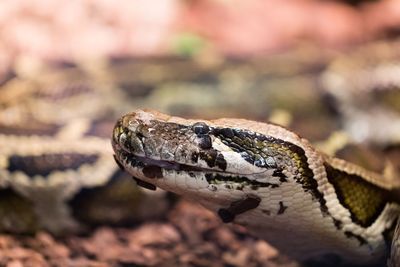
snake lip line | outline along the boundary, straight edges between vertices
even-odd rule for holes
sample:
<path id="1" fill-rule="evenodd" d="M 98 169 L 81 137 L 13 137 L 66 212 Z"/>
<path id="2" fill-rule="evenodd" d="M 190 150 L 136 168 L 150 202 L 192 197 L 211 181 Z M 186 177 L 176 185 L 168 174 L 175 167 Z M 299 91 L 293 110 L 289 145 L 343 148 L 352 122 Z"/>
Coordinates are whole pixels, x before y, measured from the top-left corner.
<path id="1" fill-rule="evenodd" d="M 194 166 L 182 163 L 172 162 L 174 161 L 160 160 L 154 159 L 147 157 L 143 156 L 139 156 L 121 149 L 119 153 L 120 154 L 119 159 L 125 162 L 132 167 L 137 168 L 141 168 L 145 170 L 149 168 L 157 168 L 167 170 L 191 172 L 217 173 L 222 173 L 222 171 Z M 223 172 L 224 174 L 231 175 L 241 175 L 227 172 Z M 147 178 L 152 178 L 151 176 Z"/>
<path id="2" fill-rule="evenodd" d="M 156 189 L 155 183 L 154 179 L 164 178 L 164 175 L 170 175 L 163 173 L 163 170 L 172 171 L 178 174 L 181 172 L 186 172 L 191 177 L 195 178 L 200 172 L 204 177 L 212 188 L 214 188 L 215 184 L 224 183 L 226 187 L 239 189 L 249 185 L 253 190 L 262 187 L 268 187 L 275 188 L 279 185 L 273 183 L 254 180 L 245 175 L 235 173 L 200 167 L 174 162 L 163 160 L 158 160 L 147 157 L 139 156 L 129 152 L 122 148 L 116 150 L 117 152 L 114 158 L 119 166 L 124 170 L 126 166 L 139 170 L 141 174 L 133 174 L 133 177 L 137 184 L 148 189 L 152 190 Z"/>
<path id="3" fill-rule="evenodd" d="M 132 166 L 130 167 L 141 169 L 141 171 L 146 178 L 154 179 L 163 178 L 163 174 L 162 170 L 172 170 L 177 172 L 181 171 L 194 172 L 206 171 L 203 169 L 195 166 L 191 166 L 163 160 L 157 160 L 137 155 L 127 152 L 123 149 L 118 151 L 119 156 L 114 155 L 114 158 L 121 169 L 125 169 L 124 165 L 125 166 Z M 137 185 L 150 190 L 156 190 L 156 185 L 143 180 L 142 178 L 138 178 L 136 175 L 132 177 L 136 181 Z M 123 162 L 124 164 L 120 163 Z"/>
<path id="4" fill-rule="evenodd" d="M 187 172 L 191 176 L 197 173 L 202 173 L 206 175 L 219 175 L 219 177 L 240 177 L 245 180 L 248 180 L 247 176 L 260 175 L 266 171 L 251 173 L 239 173 L 219 170 L 217 169 L 206 168 L 172 161 L 156 159 L 144 156 L 140 156 L 136 154 L 131 152 L 122 146 L 115 142 L 113 142 L 113 146 L 115 150 L 116 154 L 114 156 L 115 161 L 122 170 L 125 170 L 126 166 L 129 166 L 133 168 L 140 169 L 144 176 L 151 179 L 156 178 L 163 178 L 162 170 L 173 171 L 178 173 L 181 172 Z"/>
<path id="5" fill-rule="evenodd" d="M 145 156 L 140 156 L 131 152 L 124 147 L 119 144 L 118 141 L 112 140 L 112 145 L 116 153 L 114 156 L 115 161 L 121 169 L 125 168 L 123 162 L 130 166 L 134 168 L 142 168 L 145 175 L 147 176 L 145 173 L 147 169 L 157 169 L 160 173 L 161 169 L 168 170 L 177 171 L 193 172 L 216 173 L 223 173 L 229 175 L 242 175 L 234 173 L 224 172 L 219 170 L 200 167 L 172 161 L 156 159 Z M 147 178 L 153 178 L 152 176 Z"/>

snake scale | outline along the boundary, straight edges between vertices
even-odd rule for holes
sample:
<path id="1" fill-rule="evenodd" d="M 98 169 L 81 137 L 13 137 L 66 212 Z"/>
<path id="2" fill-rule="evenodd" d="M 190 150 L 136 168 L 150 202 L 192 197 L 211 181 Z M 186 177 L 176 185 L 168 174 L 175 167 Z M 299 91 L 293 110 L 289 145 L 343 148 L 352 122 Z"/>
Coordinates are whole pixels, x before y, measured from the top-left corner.
<path id="1" fill-rule="evenodd" d="M 0 87 L 0 187 L 0 226 L 2 231 L 29 232 L 44 228 L 56 233 L 86 229 L 89 225 L 127 223 L 163 215 L 168 208 L 168 201 L 162 191 L 149 192 L 134 185 L 130 177 L 114 163 L 110 141 L 112 136 L 116 159 L 121 168 L 135 175 L 138 185 L 152 189 L 156 186 L 190 197 L 217 212 L 223 221 L 244 224 L 258 236 L 264 238 L 290 256 L 308 263 L 353 264 L 384 264 L 399 209 L 395 177 L 398 170 L 399 113 L 397 55 L 393 48 L 399 44 L 382 42 L 356 50 L 350 57 L 327 53 L 322 56 L 308 49 L 257 60 L 238 60 L 218 62 L 194 62 L 176 58 L 162 59 L 142 59 L 50 64 L 21 60 Z M 246 117 L 264 121 L 268 118 L 305 136 L 326 153 L 320 152 L 306 140 L 279 126 L 238 119 L 204 120 L 185 120 L 155 112 L 136 112 L 119 119 L 113 134 L 112 128 L 117 118 L 135 108 L 155 108 L 178 115 L 210 118 L 220 114 L 231 117 Z M 343 146 L 350 141 L 355 146 L 361 143 L 372 143 L 379 151 L 370 163 L 369 152 L 362 150 L 355 160 L 358 165 L 326 155 L 339 151 L 346 160 L 348 150 Z M 392 266 L 396 264 L 394 260 L 398 250 L 392 249 Z M 329 137 L 330 132 L 338 133 L 339 139 Z M 378 164 L 387 156 L 389 164 Z"/>

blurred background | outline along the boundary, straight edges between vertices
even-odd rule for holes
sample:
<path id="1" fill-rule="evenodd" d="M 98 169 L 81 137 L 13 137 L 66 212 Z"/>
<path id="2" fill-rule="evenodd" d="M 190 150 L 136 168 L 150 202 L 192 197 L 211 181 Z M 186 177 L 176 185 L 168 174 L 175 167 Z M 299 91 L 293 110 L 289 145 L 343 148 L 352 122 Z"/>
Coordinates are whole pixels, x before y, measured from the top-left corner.
<path id="1" fill-rule="evenodd" d="M 0 141 L 14 135 L 52 134 L 67 125 L 79 126 L 83 119 L 91 123 L 83 137 L 100 137 L 105 143 L 105 161 L 111 160 L 114 169 L 108 140 L 114 123 L 122 114 L 140 108 L 150 108 L 178 116 L 199 118 L 238 117 L 276 123 L 289 128 L 310 140 L 326 153 L 334 154 L 379 172 L 400 173 L 400 3 L 396 0 L 246 0 L 88 0 L 84 1 L 70 0 L 2 0 L 0 4 Z M 216 217 L 190 202 L 180 202 L 172 208 L 144 201 L 145 210 L 157 206 L 157 216 L 141 217 L 133 229 L 101 227 L 84 236 L 54 237 L 45 232 L 30 237 L 0 236 L 0 265 L 12 266 L 70 266 L 298 266 L 264 242 L 247 236 L 243 228 L 225 228 Z M 93 193 L 93 203 L 84 193 L 70 201 L 81 218 L 107 224 L 98 214 L 114 214 L 113 223 L 132 211 L 118 213 L 114 204 L 102 210 L 97 203 L 105 206 L 115 198 L 115 188 L 107 192 Z M 10 147 L 0 152 L 0 180 L 28 165 L 13 165 L 13 171 L 3 165 L 20 146 Z M 52 159 L 39 166 L 37 172 L 45 165 L 49 174 L 61 167 L 68 169 L 71 162 L 53 165 Z M 123 189 L 135 185 L 130 177 L 125 177 L 130 184 L 122 184 Z M 58 134 L 56 138 L 64 138 L 72 128 Z M 93 208 L 94 219 L 87 215 L 88 208 Z M 383 164 L 382 157 L 392 161 L 391 165 Z M 350 150 L 343 145 L 349 142 L 354 146 Z M 0 216 L 4 204 L 0 197 Z M 134 199 L 116 203 L 121 206 Z M 82 136 L 70 137 L 78 142 Z M 1 145 L 13 143 L 5 140 Z"/>
<path id="2" fill-rule="evenodd" d="M 285 115 L 281 109 L 301 110 L 301 114 L 313 115 L 308 120 L 318 120 L 322 123 L 327 121 L 313 110 L 320 107 L 318 101 L 307 104 L 323 91 L 324 95 L 332 95 L 334 85 L 330 79 L 320 79 L 339 57 L 350 57 L 359 46 L 380 41 L 389 43 L 391 47 L 373 47 L 362 52 L 365 56 L 334 64 L 333 71 L 341 76 L 346 67 L 355 64 L 377 64 L 383 57 L 394 58 L 398 45 L 391 45 L 399 32 L 400 20 L 400 5 L 394 0 L 355 0 L 329 1 L 325 0 L 267 1 L 181 0 L 119 1 L 60 1 L 38 0 L 34 1 L 1 1 L 0 9 L 0 83 L 17 76 L 35 80 L 46 80 L 44 73 L 72 67 L 85 70 L 81 73 L 46 83 L 46 87 L 65 85 L 69 87 L 71 82 L 94 79 L 94 83 L 107 76 L 110 90 L 122 90 L 125 98 L 130 98 L 130 108 L 121 109 L 118 114 L 142 107 L 152 108 L 177 115 L 208 118 L 220 116 L 237 116 L 266 121 L 271 115 L 278 115 L 278 123 Z M 308 125 L 297 122 L 300 133 L 314 140 L 314 133 L 307 133 Z M 315 139 L 325 138 L 325 133 L 316 133 Z M 331 131 L 333 126 L 326 122 L 324 129 Z M 302 92 L 289 95 L 297 90 Z M 287 120 L 280 124 L 290 124 Z"/>
<path id="3" fill-rule="evenodd" d="M 26 56 L 49 60 L 73 60 L 85 58 L 112 56 L 198 55 L 210 53 L 241 57 L 262 56 L 310 43 L 322 47 L 339 48 L 375 39 L 396 35 L 400 21 L 400 8 L 395 0 L 374 1 L 370 0 L 329 1 L 325 0 L 267 1 L 254 0 L 244 1 L 207 0 L 203 1 L 192 0 L 108 1 L 53 1 L 47 0 L 21 1 L 4 1 L 0 2 L 1 56 L 1 68 L 4 72 L 19 56 Z"/>

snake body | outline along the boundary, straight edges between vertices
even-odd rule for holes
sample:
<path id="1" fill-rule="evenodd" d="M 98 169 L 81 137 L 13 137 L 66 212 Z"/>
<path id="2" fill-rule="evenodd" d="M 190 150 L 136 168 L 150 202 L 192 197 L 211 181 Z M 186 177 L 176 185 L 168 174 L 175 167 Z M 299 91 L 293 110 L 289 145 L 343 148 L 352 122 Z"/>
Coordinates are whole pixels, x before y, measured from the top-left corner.
<path id="1" fill-rule="evenodd" d="M 257 236 L 266 240 L 283 252 L 300 261 L 337 265 L 346 264 L 371 265 L 384 263 L 387 256 L 388 244 L 391 238 L 389 234 L 394 228 L 400 213 L 399 199 L 396 184 L 377 174 L 349 162 L 328 156 L 314 149 L 307 140 L 279 126 L 240 119 L 190 120 L 170 116 L 153 111 L 138 110 L 122 117 L 115 125 L 112 142 L 117 161 L 124 169 L 149 188 L 156 186 L 182 195 L 195 200 L 218 214 L 224 222 L 234 222 L 244 225 Z"/>
<path id="2" fill-rule="evenodd" d="M 115 119 L 124 107 L 124 100 L 118 97 L 118 90 L 113 88 L 110 82 L 105 80 L 105 75 L 98 76 L 82 67 L 42 70 L 36 74 L 34 70 L 28 71 L 29 75 L 21 73 L 4 83 L 0 88 L 0 232 L 29 233 L 44 229 L 56 234 L 85 231 L 91 226 L 106 224 L 130 224 L 146 219 L 162 216 L 168 206 L 167 201 L 153 209 L 146 208 L 166 196 L 162 193 L 149 194 L 135 186 L 127 175 L 120 171 L 115 164 L 109 144 L 109 136 Z"/>

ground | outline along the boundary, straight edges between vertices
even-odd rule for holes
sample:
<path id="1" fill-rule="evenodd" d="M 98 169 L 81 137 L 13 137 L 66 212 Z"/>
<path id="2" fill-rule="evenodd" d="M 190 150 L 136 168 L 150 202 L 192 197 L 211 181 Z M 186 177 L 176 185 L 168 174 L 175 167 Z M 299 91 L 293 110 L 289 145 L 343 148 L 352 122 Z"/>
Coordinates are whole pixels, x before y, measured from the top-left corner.
<path id="1" fill-rule="evenodd" d="M 23 266 L 36 267 L 53 266 L 57 267 L 68 266 L 72 267 L 139 266 L 261 266 L 279 267 L 277 266 L 295 267 L 299 265 L 280 254 L 272 247 L 265 242 L 249 236 L 244 229 L 238 226 L 223 224 L 218 217 L 196 204 L 181 200 L 170 210 L 165 219 L 143 223 L 130 228 L 122 228 L 100 227 L 85 235 L 76 235 L 61 237 L 55 237 L 45 232 L 40 232 L 33 236 L 0 235 L 0 266 L 17 267 Z"/>

